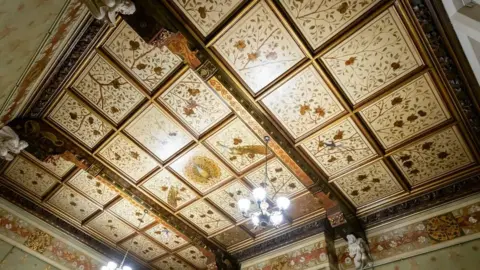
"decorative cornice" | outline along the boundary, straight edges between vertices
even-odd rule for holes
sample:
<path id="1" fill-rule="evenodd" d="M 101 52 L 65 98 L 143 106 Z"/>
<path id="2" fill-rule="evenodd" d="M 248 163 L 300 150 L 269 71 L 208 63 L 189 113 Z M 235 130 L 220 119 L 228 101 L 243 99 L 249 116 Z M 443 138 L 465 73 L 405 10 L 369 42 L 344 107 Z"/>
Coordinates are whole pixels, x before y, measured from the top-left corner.
<path id="1" fill-rule="evenodd" d="M 70 50 L 66 52 L 62 58 L 51 72 L 39 90 L 31 109 L 24 115 L 28 115 L 28 117 L 39 118 L 54 98 L 62 89 L 69 77 L 85 56 L 95 44 L 97 40 L 101 35 L 106 26 L 103 22 L 94 19 L 90 19 L 79 34 L 76 40 L 74 40 Z"/>
<path id="2" fill-rule="evenodd" d="M 463 115 L 467 127 L 476 138 L 480 138 L 480 115 L 479 110 L 475 103 L 475 93 L 480 94 L 480 88 L 475 78 L 467 75 L 473 74 L 470 66 L 464 54 L 455 32 L 449 20 L 447 20 L 448 16 L 444 9 L 441 1 L 421 0 L 410 0 L 409 2 L 416 18 L 434 54 L 443 74 L 449 85 Z"/>
<path id="3" fill-rule="evenodd" d="M 449 185 L 398 204 L 383 209 L 363 217 L 358 218 L 365 228 L 371 227 L 382 223 L 410 215 L 414 213 L 452 201 L 475 193 L 480 192 L 480 175 L 478 175 L 453 183 Z"/>
<path id="4" fill-rule="evenodd" d="M 323 219 L 316 220 L 307 224 L 275 237 L 241 251 L 232 254 L 239 261 L 243 261 L 248 259 L 273 250 L 280 248 L 284 246 L 292 243 L 306 238 L 325 231 L 327 225 L 325 224 L 328 222 L 325 218 L 321 218 Z"/>

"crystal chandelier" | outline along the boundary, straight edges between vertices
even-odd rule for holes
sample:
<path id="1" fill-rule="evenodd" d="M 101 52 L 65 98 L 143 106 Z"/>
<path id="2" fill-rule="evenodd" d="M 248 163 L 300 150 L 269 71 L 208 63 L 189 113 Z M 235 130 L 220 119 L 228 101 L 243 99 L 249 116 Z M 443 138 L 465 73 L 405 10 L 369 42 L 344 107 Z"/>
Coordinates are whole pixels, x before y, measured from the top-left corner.
<path id="1" fill-rule="evenodd" d="M 101 270 L 133 270 L 131 267 L 127 266 L 124 265 L 125 261 L 130 249 L 133 242 L 134 237 L 133 236 L 130 242 L 129 247 L 126 252 L 119 267 L 116 262 L 110 261 L 109 261 L 107 265 L 101 267 Z M 139 230 L 141 223 L 143 223 L 145 216 L 148 212 L 145 208 L 144 213 L 141 219 L 139 219 L 139 223 L 137 227 Z"/>
<path id="2" fill-rule="evenodd" d="M 248 212 L 250 207 L 252 203 L 250 199 L 243 198 L 238 201 L 238 205 L 239 209 L 244 217 L 249 218 L 251 217 L 251 221 L 255 227 L 263 227 L 271 226 L 278 227 L 282 222 L 284 218 L 284 214 L 285 210 L 289 208 L 290 202 L 289 198 L 283 197 L 278 197 L 276 200 L 276 209 L 271 209 L 268 201 L 267 200 L 267 193 L 266 188 L 269 182 L 267 165 L 268 161 L 268 143 L 270 139 L 269 135 L 264 137 L 265 143 L 265 177 L 263 183 L 260 184 L 260 187 L 255 188 L 252 193 L 256 204 L 257 204 L 259 211 L 252 212 Z"/>

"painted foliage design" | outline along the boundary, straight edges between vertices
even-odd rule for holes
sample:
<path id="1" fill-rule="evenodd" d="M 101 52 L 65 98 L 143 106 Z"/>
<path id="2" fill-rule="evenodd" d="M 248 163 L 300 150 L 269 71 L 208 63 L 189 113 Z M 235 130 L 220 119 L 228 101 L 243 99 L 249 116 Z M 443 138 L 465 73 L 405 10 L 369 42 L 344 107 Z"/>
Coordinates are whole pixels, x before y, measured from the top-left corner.
<path id="1" fill-rule="evenodd" d="M 288 270 L 313 269 L 313 267 L 317 267 L 324 266 L 317 269 L 325 269 L 322 267 L 328 267 L 328 262 L 329 262 L 326 248 L 326 244 L 323 240 L 315 243 L 307 245 L 266 260 L 247 267 L 242 267 L 242 269 L 247 270 L 257 270 L 284 269 Z"/>
<path id="2" fill-rule="evenodd" d="M 56 176 L 60 178 L 61 178 L 67 174 L 74 166 L 75 168 L 75 164 L 60 157 L 57 157 L 51 158 L 47 161 L 41 161 L 37 159 L 31 155 L 26 153 L 23 153 L 30 157 L 38 164 L 43 167 L 47 170 L 52 173 Z"/>
<path id="3" fill-rule="evenodd" d="M 68 92 L 56 106 L 49 116 L 53 121 L 65 129 L 71 134 L 89 147 L 92 148 L 111 131 L 112 127 L 104 120 L 95 114 L 94 114 L 92 110 L 82 103 L 73 98 Z"/>
<path id="4" fill-rule="evenodd" d="M 228 115 L 231 111 L 223 102 L 201 79 L 195 72 L 189 69 L 186 73 L 181 76 L 166 92 L 162 94 L 159 100 L 167 106 L 175 115 L 198 135 L 202 133 Z"/>
<path id="5" fill-rule="evenodd" d="M 184 249 L 178 252 L 179 257 L 180 256 L 194 265 L 200 269 L 202 269 L 206 268 L 207 259 L 208 259 L 202 252 L 202 251 L 197 248 L 193 246 Z"/>
<path id="6" fill-rule="evenodd" d="M 312 65 L 308 67 L 261 100 L 265 105 L 278 119 L 294 138 L 297 138 L 312 130 L 341 113 L 344 110 L 338 100 Z"/>
<path id="7" fill-rule="evenodd" d="M 223 215 L 219 212 L 213 207 L 207 203 L 203 201 L 198 201 L 194 203 L 181 210 L 180 213 L 186 218 L 193 224 L 194 224 L 207 234 L 211 234 L 228 226 L 233 224 Z"/>
<path id="8" fill-rule="evenodd" d="M 171 157 L 174 154 L 187 145 L 192 139 L 188 133 L 182 129 L 179 125 L 169 118 L 166 114 L 156 107 L 152 105 L 135 121 L 125 129 L 133 138 L 138 141 L 159 158 L 164 161 Z"/>
<path id="9" fill-rule="evenodd" d="M 429 75 L 425 75 L 404 86 L 394 92 L 362 110 L 360 113 L 380 140 L 384 146 L 388 147 L 405 140 L 427 129 L 448 119 L 449 114 L 434 87 Z"/>
<path id="10" fill-rule="evenodd" d="M 148 261 L 160 256 L 161 255 L 166 253 L 166 251 L 155 243 L 144 236 L 140 235 L 137 235 L 130 241 L 126 241 L 121 244 L 126 249 L 130 248 L 130 251 L 136 254 L 143 259 Z M 131 245 L 130 244 L 131 241 Z"/>
<path id="11" fill-rule="evenodd" d="M 280 1 L 313 48 L 317 48 L 331 38 L 364 13 L 380 0 L 365 0 L 361 1 L 355 0 L 340 0 L 318 1 L 311 0 L 309 1 L 285 0 Z"/>
<path id="12" fill-rule="evenodd" d="M 63 212 L 72 216 L 77 220 L 82 221 L 98 209 L 96 205 L 72 189 L 67 187 L 63 187 L 63 188 L 56 192 L 48 201 L 48 203 L 63 211 Z"/>
<path id="13" fill-rule="evenodd" d="M 55 178 L 23 157 L 22 156 L 18 156 L 6 170 L 4 174 L 7 178 L 24 187 L 30 191 L 34 194 L 40 197 L 46 193 L 57 182 Z"/>
<path id="14" fill-rule="evenodd" d="M 326 130 L 322 130 L 315 134 L 309 139 L 305 140 L 301 145 L 307 152 L 328 175 L 330 175 L 352 167 L 376 155 L 375 152 L 366 139 L 358 129 L 355 124 L 351 119 L 348 119 Z"/>
<path id="15" fill-rule="evenodd" d="M 337 80 L 349 98 L 354 103 L 358 103 L 398 78 L 419 66 L 422 65 L 422 61 L 394 9 L 390 8 L 361 29 L 352 36 L 335 47 L 321 58 L 333 75 Z"/>
<path id="16" fill-rule="evenodd" d="M 293 219 L 296 219 L 315 212 L 323 208 L 323 205 L 321 201 L 313 195 L 310 193 L 308 193 L 300 197 L 295 198 L 292 202 L 291 200 L 291 205 L 286 211 L 288 216 Z"/>
<path id="17" fill-rule="evenodd" d="M 265 3 L 261 2 L 253 9 L 219 40 L 214 46 L 251 89 L 255 94 L 259 91 L 304 58 L 304 55 L 287 31 Z"/>
<path id="18" fill-rule="evenodd" d="M 227 186 L 220 189 L 211 193 L 208 197 L 215 205 L 223 210 L 228 214 L 238 221 L 244 219 L 244 218 L 237 205 L 238 200 L 242 198 L 253 198 L 250 190 L 243 184 L 239 181 L 235 181 Z M 251 211 L 255 211 L 259 209 L 252 200 Z"/>
<path id="19" fill-rule="evenodd" d="M 279 197 L 284 196 L 288 197 L 293 195 L 305 189 L 304 185 L 282 164 L 277 158 L 270 160 L 269 159 L 267 169 L 268 181 L 265 183 L 266 185 L 267 196 L 271 199 L 275 199 Z M 265 166 L 259 166 L 259 168 L 254 171 L 247 174 L 246 179 L 251 183 L 256 186 L 264 186 L 265 176 Z"/>
<path id="20" fill-rule="evenodd" d="M 125 237 L 134 233 L 134 230 L 130 227 L 111 214 L 107 212 L 103 212 L 103 213 L 96 217 L 86 225 L 100 233 L 104 236 L 113 241 L 117 242 Z"/>
<path id="21" fill-rule="evenodd" d="M 423 250 L 434 246 L 463 236 L 475 234 L 480 232 L 480 205 L 479 202 L 464 206 L 452 211 L 435 216 L 419 221 L 414 221 L 393 229 L 387 228 L 368 237 L 369 244 L 371 253 L 375 261 L 385 260 L 397 256 L 414 252 L 419 253 Z M 337 247 L 337 253 L 340 269 L 353 269 L 353 261 L 348 255 L 348 246 Z"/>
<path id="22" fill-rule="evenodd" d="M 223 245 L 227 247 L 228 247 L 235 244 L 245 240 L 251 238 L 249 234 L 240 227 L 239 226 L 235 226 L 235 227 L 215 236 L 214 238 Z"/>
<path id="23" fill-rule="evenodd" d="M 162 201 L 175 209 L 177 209 L 187 203 L 196 198 L 195 193 L 186 185 L 167 170 L 162 170 L 160 173 L 156 174 L 146 182 L 142 186 Z"/>
<path id="24" fill-rule="evenodd" d="M 152 223 L 155 219 L 147 213 L 143 219 L 144 214 L 144 210 L 128 201 L 126 199 L 122 199 L 122 200 L 116 203 L 108 209 L 128 223 L 136 228 L 138 227 L 142 228 Z"/>
<path id="25" fill-rule="evenodd" d="M 181 176 L 202 193 L 205 193 L 218 184 L 232 177 L 232 175 L 219 160 L 212 155 L 204 146 L 197 146 L 169 166 Z"/>
<path id="26" fill-rule="evenodd" d="M 84 170 L 81 170 L 73 176 L 68 182 L 68 185 L 72 186 L 83 192 L 88 197 L 100 204 L 104 205 L 113 199 L 117 194 L 115 190 L 107 186 Z"/>
<path id="27" fill-rule="evenodd" d="M 243 1 L 239 0 L 196 0 L 192 1 L 188 0 L 174 0 L 175 4 L 180 7 L 183 12 L 201 33 L 206 36 L 228 16 L 231 11 Z"/>
<path id="28" fill-rule="evenodd" d="M 338 179 L 334 182 L 353 203 L 358 206 L 364 205 L 375 200 L 383 198 L 387 196 L 398 192 L 402 190 L 395 178 L 386 166 L 381 160 L 370 165 L 364 167 Z"/>
<path id="29" fill-rule="evenodd" d="M 154 263 L 154 265 L 161 269 L 169 270 L 180 269 L 188 270 L 192 270 L 194 269 L 182 260 L 173 255 L 171 255 L 160 259 Z"/>
<path id="30" fill-rule="evenodd" d="M 405 148 L 393 155 L 393 158 L 409 182 L 414 185 L 427 181 L 442 174 L 447 173 L 461 167 L 471 163 L 472 159 L 461 137 L 456 128 L 449 128 Z"/>
<path id="31" fill-rule="evenodd" d="M 172 250 L 178 249 L 180 247 L 185 245 L 189 242 L 188 241 L 176 231 L 161 224 L 158 224 L 144 232 L 156 240 L 161 243 L 169 249 Z"/>
<path id="32" fill-rule="evenodd" d="M 217 133 L 208 138 L 206 141 L 220 156 L 238 172 L 242 171 L 248 167 L 264 159 L 266 152 L 265 146 L 241 120 L 237 118 Z"/>
<path id="33" fill-rule="evenodd" d="M 165 47 L 159 48 L 145 43 L 141 37 L 126 23 L 122 22 L 110 40 L 105 45 L 108 52 L 133 74 L 137 79 L 151 91 L 152 91 L 172 72 L 182 63 L 181 59 L 172 53 Z"/>
<path id="34" fill-rule="evenodd" d="M 115 138 L 104 148 L 98 153 L 111 163 L 136 181 L 139 181 L 146 174 L 154 169 L 157 165 L 156 161 L 132 142 L 122 135 L 120 135 Z"/>
<path id="35" fill-rule="evenodd" d="M 80 79 L 74 83 L 73 88 L 93 104 L 97 108 L 103 112 L 117 124 L 142 101 L 144 97 L 137 89 L 122 76 L 104 59 L 97 55 L 92 60 L 92 64 L 88 67 Z"/>

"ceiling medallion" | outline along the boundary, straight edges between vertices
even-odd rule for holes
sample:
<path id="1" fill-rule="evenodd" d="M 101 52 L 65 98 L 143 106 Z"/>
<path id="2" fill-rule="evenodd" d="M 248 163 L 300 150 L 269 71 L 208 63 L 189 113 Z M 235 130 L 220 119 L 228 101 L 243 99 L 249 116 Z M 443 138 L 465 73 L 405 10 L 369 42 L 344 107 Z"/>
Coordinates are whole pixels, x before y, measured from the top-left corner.
<path id="1" fill-rule="evenodd" d="M 244 217 L 250 218 L 255 228 L 259 227 L 264 228 L 269 226 L 278 227 L 284 219 L 285 211 L 290 206 L 290 200 L 285 197 L 278 197 L 276 200 L 276 207 L 272 208 L 267 200 L 267 194 L 266 187 L 270 181 L 268 177 L 268 157 L 268 143 L 270 139 L 269 135 L 264 137 L 265 143 L 265 177 L 263 183 L 260 184 L 260 187 L 255 188 L 252 193 L 253 193 L 254 202 L 247 198 L 243 198 L 238 201 L 238 207 Z M 252 212 L 248 212 L 252 203 L 256 203 L 258 207 L 259 211 Z"/>

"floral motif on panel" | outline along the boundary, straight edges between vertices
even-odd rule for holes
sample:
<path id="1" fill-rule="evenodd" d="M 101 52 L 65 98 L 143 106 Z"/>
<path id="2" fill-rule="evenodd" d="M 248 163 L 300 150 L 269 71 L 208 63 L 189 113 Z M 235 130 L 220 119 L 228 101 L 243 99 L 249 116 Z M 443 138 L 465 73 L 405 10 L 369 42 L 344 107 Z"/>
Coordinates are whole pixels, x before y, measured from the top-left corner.
<path id="1" fill-rule="evenodd" d="M 448 119 L 449 114 L 436 90 L 434 85 L 429 75 L 424 75 L 406 85 L 362 110 L 359 112 L 378 138 L 385 147 L 389 147 L 401 142 Z"/>
<path id="2" fill-rule="evenodd" d="M 164 46 L 160 48 L 145 43 L 141 37 L 126 23 L 122 22 L 110 39 L 106 42 L 105 49 L 116 59 L 150 91 L 152 91 L 170 74 L 181 64 L 182 60 L 171 52 Z"/>
<path id="3" fill-rule="evenodd" d="M 60 178 L 61 178 L 67 174 L 74 166 L 75 168 L 75 164 L 60 157 L 55 158 L 53 157 L 51 158 L 47 161 L 41 161 L 29 154 L 26 154 L 30 157 L 38 164 L 43 167 L 47 170 L 52 173 L 56 176 Z"/>
<path id="4" fill-rule="evenodd" d="M 197 135 L 202 134 L 232 112 L 225 103 L 209 88 L 195 72 L 190 69 L 184 74 L 160 96 L 159 100 L 166 105 L 169 109 Z"/>
<path id="5" fill-rule="evenodd" d="M 335 47 L 321 58 L 329 70 L 338 82 L 352 103 L 356 104 L 361 101 L 382 89 L 382 88 L 423 64 L 421 59 L 398 15 L 392 6 L 352 36 Z"/>
<path id="6" fill-rule="evenodd" d="M 370 144 L 359 130 L 351 119 L 348 119 L 326 130 L 322 130 L 313 135 L 311 138 L 306 140 L 301 143 L 302 148 L 307 152 L 326 173 L 328 176 L 350 168 L 376 155 L 375 151 Z"/>
<path id="7" fill-rule="evenodd" d="M 138 227 L 142 228 L 152 223 L 155 219 L 151 215 L 147 214 L 145 216 L 142 220 L 142 218 L 144 215 L 144 210 L 128 201 L 126 199 L 122 199 L 122 200 L 116 203 L 108 209 L 112 212 L 124 220 L 128 223 L 136 228 Z"/>
<path id="8" fill-rule="evenodd" d="M 194 191 L 189 188 L 188 186 L 178 179 L 171 173 L 167 170 L 162 170 L 161 172 L 156 174 L 147 181 L 141 186 L 165 203 L 172 207 L 172 208 L 177 209 L 181 207 L 185 204 L 197 198 Z"/>
<path id="9" fill-rule="evenodd" d="M 194 203 L 181 210 L 180 213 L 182 215 L 190 222 L 201 229 L 203 231 L 208 234 L 211 234 L 222 229 L 232 225 L 232 224 L 224 215 L 219 212 L 213 207 L 204 201 L 198 201 Z"/>
<path id="10" fill-rule="evenodd" d="M 182 260 L 173 255 L 168 256 L 160 259 L 155 262 L 154 263 L 155 266 L 163 270 L 194 270 L 194 269 Z"/>
<path id="11" fill-rule="evenodd" d="M 80 170 L 68 181 L 68 185 L 72 186 L 83 192 L 88 197 L 100 204 L 104 205 L 113 199 L 117 194 L 117 192 L 92 176 L 84 170 Z"/>
<path id="12" fill-rule="evenodd" d="M 57 183 L 57 180 L 52 176 L 28 160 L 21 156 L 17 156 L 17 157 L 10 165 L 6 170 L 4 174 L 8 179 L 24 187 L 30 191 L 37 196 L 40 197 L 46 193 L 51 187 Z"/>
<path id="13" fill-rule="evenodd" d="M 123 248 L 127 249 L 129 248 L 131 252 L 135 253 L 137 255 L 144 260 L 151 260 L 162 255 L 166 253 L 166 251 L 158 245 L 153 242 L 146 237 L 141 235 L 137 235 L 130 241 L 126 241 L 121 244 Z"/>
<path id="14" fill-rule="evenodd" d="M 191 263 L 200 269 L 205 269 L 206 267 L 207 260 L 208 258 L 204 255 L 202 251 L 197 248 L 193 246 L 188 247 L 182 250 L 177 253 L 178 255 Z"/>
<path id="15" fill-rule="evenodd" d="M 173 170 L 187 181 L 202 193 L 207 193 L 211 188 L 232 177 L 232 175 L 221 162 L 202 146 L 197 146 L 181 157 L 169 166 L 173 169 Z"/>
<path id="16" fill-rule="evenodd" d="M 144 151 L 137 146 L 123 135 L 119 135 L 105 146 L 98 154 L 136 181 L 138 181 L 157 166 L 157 162 Z"/>
<path id="17" fill-rule="evenodd" d="M 273 81 L 304 58 L 304 54 L 287 31 L 269 8 L 266 3 L 260 2 L 230 30 L 216 42 L 214 46 L 233 69 L 241 77 L 254 93 L 258 93 L 260 90 Z"/>
<path id="18" fill-rule="evenodd" d="M 239 181 L 235 181 L 225 187 L 223 187 L 209 194 L 207 198 L 213 202 L 216 206 L 220 208 L 226 213 L 238 221 L 244 219 L 243 215 L 239 210 L 237 204 L 238 200 L 242 198 L 252 199 L 253 198 L 250 190 L 243 184 Z M 251 205 L 251 210 L 255 211 L 259 209 L 253 201 Z"/>
<path id="19" fill-rule="evenodd" d="M 473 161 L 467 148 L 456 127 L 442 131 L 428 138 L 422 140 L 414 144 L 401 149 L 401 150 L 393 155 L 394 160 L 409 182 L 413 185 L 428 181 L 436 177 L 472 163 Z"/>
<path id="20" fill-rule="evenodd" d="M 275 199 L 282 196 L 290 197 L 306 189 L 305 187 L 277 158 L 268 161 L 268 168 L 267 172 L 268 176 L 268 182 L 266 183 L 267 187 L 266 186 L 267 196 L 271 199 Z M 247 174 L 246 179 L 251 183 L 256 186 L 262 186 L 265 180 L 265 167 L 260 165 L 257 169 Z"/>
<path id="21" fill-rule="evenodd" d="M 322 267 L 328 267 L 329 261 L 326 248 L 326 244 L 323 240 L 315 243 L 290 251 L 280 255 L 255 264 L 250 266 L 246 266 L 244 270 L 259 270 L 282 269 L 325 269 Z"/>
<path id="22" fill-rule="evenodd" d="M 66 130 L 71 134 L 89 147 L 92 148 L 111 131 L 112 127 L 104 120 L 98 116 L 87 106 L 73 98 L 68 92 L 60 101 L 51 113 L 50 112 L 49 118 Z"/>
<path id="23" fill-rule="evenodd" d="M 93 229 L 105 237 L 115 242 L 117 242 L 125 237 L 134 233 L 134 230 L 130 227 L 111 214 L 107 212 L 103 212 L 92 220 L 86 226 Z"/>
<path id="24" fill-rule="evenodd" d="M 92 60 L 92 62 L 86 69 L 78 80 L 73 84 L 73 88 L 81 95 L 87 99 L 92 105 L 100 110 L 117 124 L 124 119 L 144 98 L 140 91 L 138 90 L 105 60 L 97 55 Z"/>
<path id="25" fill-rule="evenodd" d="M 82 221 L 93 213 L 98 210 L 98 207 L 93 203 L 74 190 L 65 186 L 64 186 L 51 197 L 47 202 L 49 204 L 63 211 L 64 213 L 69 215 L 80 221 Z"/>
<path id="26" fill-rule="evenodd" d="M 251 239 L 250 235 L 246 232 L 240 227 L 239 226 L 235 226 L 235 227 L 224 232 L 214 237 L 216 241 L 220 242 L 223 245 L 227 247 L 231 246 L 245 240 L 250 239 Z"/>
<path id="27" fill-rule="evenodd" d="M 174 154 L 187 145 L 192 139 L 190 135 L 173 120 L 169 118 L 166 114 L 155 106 L 152 105 L 124 130 L 160 159 L 164 161 L 171 157 Z"/>
<path id="28" fill-rule="evenodd" d="M 262 99 L 262 103 L 266 106 L 295 139 L 316 128 L 331 119 L 340 114 L 344 109 L 330 89 L 312 65 L 293 77 L 274 91 Z"/>
<path id="29" fill-rule="evenodd" d="M 378 161 L 346 175 L 334 181 L 335 185 L 357 206 L 361 206 L 382 198 L 384 198 L 392 194 L 402 191 L 401 187 L 391 172 L 382 161 Z"/>
<path id="30" fill-rule="evenodd" d="M 265 158 L 266 150 L 263 142 L 258 139 L 253 133 L 241 120 L 237 118 L 219 131 L 207 139 L 206 143 L 230 165 L 238 172 L 240 172 L 252 165 Z"/>
<path id="31" fill-rule="evenodd" d="M 316 49 L 342 30 L 363 14 L 370 8 L 380 0 L 366 0 L 362 1 L 354 0 L 313 1 L 281 0 L 281 3 L 312 47 Z"/>
<path id="32" fill-rule="evenodd" d="M 157 225 L 151 228 L 144 232 L 156 240 L 161 243 L 169 249 L 174 250 L 187 244 L 188 242 L 185 237 L 181 235 L 176 231 L 172 229 L 161 224 L 157 224 Z"/>
<path id="33" fill-rule="evenodd" d="M 243 0 L 198 0 L 194 1 L 182 0 L 174 0 L 175 3 L 195 26 L 202 34 L 204 36 L 206 36 L 220 24 Z"/>

